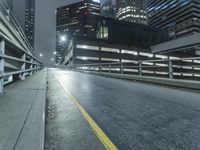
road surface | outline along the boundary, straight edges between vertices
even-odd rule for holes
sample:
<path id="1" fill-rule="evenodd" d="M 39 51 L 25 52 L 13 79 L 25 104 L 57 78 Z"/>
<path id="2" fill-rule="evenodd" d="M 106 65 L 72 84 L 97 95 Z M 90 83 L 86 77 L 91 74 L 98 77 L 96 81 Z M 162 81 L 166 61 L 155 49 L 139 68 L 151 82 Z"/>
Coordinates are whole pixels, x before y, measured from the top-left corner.
<path id="1" fill-rule="evenodd" d="M 117 147 L 119 150 L 196 150 L 200 149 L 200 95 L 198 91 L 194 91 L 183 89 L 173 88 L 150 84 L 117 79 L 105 77 L 58 69 L 52 69 L 51 71 L 62 85 L 64 87 L 70 91 L 74 97 L 78 100 L 81 105 L 106 134 Z"/>

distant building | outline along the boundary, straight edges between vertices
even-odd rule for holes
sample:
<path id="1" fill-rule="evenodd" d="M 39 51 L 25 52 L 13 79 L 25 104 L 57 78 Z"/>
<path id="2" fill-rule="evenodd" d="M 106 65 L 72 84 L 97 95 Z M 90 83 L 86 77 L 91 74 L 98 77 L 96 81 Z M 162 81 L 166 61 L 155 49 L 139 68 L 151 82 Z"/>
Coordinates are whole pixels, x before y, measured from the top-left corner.
<path id="1" fill-rule="evenodd" d="M 149 21 L 149 25 L 160 28 L 167 29 L 169 33 L 170 38 L 182 37 L 183 36 L 193 34 L 199 32 L 200 32 L 200 1 L 198 0 L 147 0 L 148 11 Z"/>
<path id="2" fill-rule="evenodd" d="M 34 40 L 35 18 L 35 0 L 6 0 L 6 1 L 14 15 L 24 31 L 26 36 L 29 41 L 31 46 L 34 47 Z"/>
<path id="3" fill-rule="evenodd" d="M 121 21 L 114 19 L 106 17 L 99 17 L 98 22 L 97 33 L 96 37 L 88 37 L 75 35 L 71 40 L 69 45 L 65 48 L 61 57 L 60 64 L 64 65 L 73 64 L 95 63 L 116 62 L 134 62 L 134 60 L 151 59 L 157 58 L 151 53 L 150 46 L 167 40 L 168 39 L 166 30 L 153 28 L 149 26 L 129 22 Z"/>
<path id="4" fill-rule="evenodd" d="M 57 32 L 56 47 L 57 54 L 56 55 L 56 63 L 57 61 L 58 63 L 61 58 L 63 52 L 66 48 L 68 44 L 68 43 L 73 36 L 74 35 L 80 35 L 94 37 L 96 36 L 97 19 L 100 14 L 100 0 L 85 0 L 80 2 L 58 8 L 56 13 L 57 17 L 57 24 L 56 28 Z"/>
<path id="5" fill-rule="evenodd" d="M 35 25 L 35 0 L 26 0 L 25 9 L 25 33 L 32 47 L 34 47 L 34 41 Z"/>
<path id="6" fill-rule="evenodd" d="M 112 18 L 116 18 L 116 4 L 114 4 L 112 0 L 107 0 L 101 7 L 101 15 L 107 17 Z"/>
<path id="7" fill-rule="evenodd" d="M 116 0 L 117 14 L 116 16 L 118 20 L 121 20 L 131 22 L 142 24 L 147 24 L 147 19 L 146 4 L 146 0 Z"/>

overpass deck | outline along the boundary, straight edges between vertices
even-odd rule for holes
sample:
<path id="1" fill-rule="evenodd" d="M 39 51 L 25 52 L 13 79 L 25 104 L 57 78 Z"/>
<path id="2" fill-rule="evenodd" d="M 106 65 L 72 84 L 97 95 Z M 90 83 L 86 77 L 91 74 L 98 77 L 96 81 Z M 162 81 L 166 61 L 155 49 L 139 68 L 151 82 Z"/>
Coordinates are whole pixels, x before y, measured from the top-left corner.
<path id="1" fill-rule="evenodd" d="M 180 150 L 187 149 L 200 149 L 200 129 L 199 125 L 200 121 L 200 94 L 196 91 L 181 89 L 167 87 L 137 82 L 133 82 L 99 76 L 84 74 L 77 72 L 61 70 L 51 70 L 61 84 L 63 88 L 70 92 L 71 94 L 106 134 L 118 149 L 161 149 L 165 150 L 172 149 Z"/>
<path id="2" fill-rule="evenodd" d="M 43 149 L 44 143 L 44 111 L 46 87 L 47 87 L 47 117 L 45 147 L 46 150 L 53 149 L 65 149 L 98 150 L 109 149 L 113 150 L 118 149 L 122 150 L 131 149 L 141 150 L 158 149 L 166 150 L 171 149 L 181 150 L 200 149 L 200 95 L 198 90 L 192 90 L 180 88 L 174 88 L 147 83 L 117 79 L 71 71 L 59 69 L 48 69 L 48 75 L 44 70 L 28 78 L 24 81 L 19 81 L 6 87 L 6 94 L 0 97 L 0 149 L 6 150 L 21 149 L 19 150 L 28 149 L 38 150 Z"/>

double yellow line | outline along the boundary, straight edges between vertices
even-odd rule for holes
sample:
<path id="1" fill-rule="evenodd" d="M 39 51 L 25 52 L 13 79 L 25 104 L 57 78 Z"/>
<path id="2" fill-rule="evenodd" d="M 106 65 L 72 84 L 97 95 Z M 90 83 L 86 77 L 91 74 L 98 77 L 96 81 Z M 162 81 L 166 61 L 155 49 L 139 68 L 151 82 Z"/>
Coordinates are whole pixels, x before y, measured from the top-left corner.
<path id="1" fill-rule="evenodd" d="M 63 86 L 61 82 L 57 79 L 60 84 L 63 88 L 69 97 L 70 99 L 81 113 L 84 118 L 88 123 L 94 132 L 95 134 L 99 139 L 105 147 L 108 150 L 118 150 L 118 149 L 107 136 L 103 131 L 95 122 L 90 116 L 84 109 L 71 93 Z"/>

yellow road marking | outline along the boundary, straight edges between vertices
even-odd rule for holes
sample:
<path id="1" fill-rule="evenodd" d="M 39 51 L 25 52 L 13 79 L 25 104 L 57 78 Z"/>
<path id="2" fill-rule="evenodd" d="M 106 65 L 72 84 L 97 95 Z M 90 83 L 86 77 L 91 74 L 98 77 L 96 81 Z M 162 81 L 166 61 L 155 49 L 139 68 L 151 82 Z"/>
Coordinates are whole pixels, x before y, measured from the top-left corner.
<path id="1" fill-rule="evenodd" d="M 58 79 L 57 79 L 60 84 L 63 88 L 70 98 L 70 100 L 74 103 L 77 108 L 81 113 L 92 129 L 97 137 L 98 137 L 103 144 L 107 150 L 118 150 L 118 149 L 107 136 L 103 131 L 95 122 L 90 116 L 84 109 L 71 93 L 64 87 Z"/>

